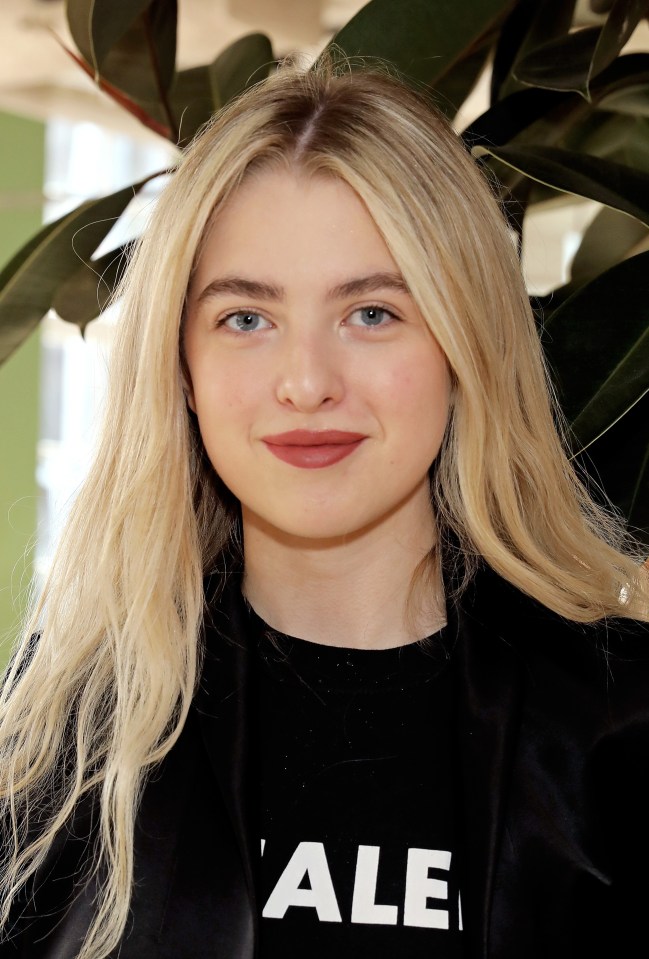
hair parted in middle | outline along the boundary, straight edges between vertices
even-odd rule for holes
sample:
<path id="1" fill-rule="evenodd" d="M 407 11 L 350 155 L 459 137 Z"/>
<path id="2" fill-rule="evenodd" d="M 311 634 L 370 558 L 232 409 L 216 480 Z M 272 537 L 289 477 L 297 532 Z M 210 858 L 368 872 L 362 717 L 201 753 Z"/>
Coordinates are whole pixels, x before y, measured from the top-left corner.
<path id="1" fill-rule="evenodd" d="M 446 356 L 452 380 L 451 414 L 442 450 L 431 473 L 431 499 L 441 537 L 458 545 L 468 572 L 480 556 L 508 581 L 565 617 L 586 623 L 610 614 L 645 617 L 646 586 L 614 518 L 591 503 L 570 467 L 555 427 L 538 337 L 509 230 L 484 177 L 428 96 L 409 88 L 385 69 L 354 69 L 325 60 L 309 71 L 287 65 L 227 106 L 198 137 L 161 195 L 121 287 L 121 316 L 111 367 L 104 428 L 94 462 L 72 510 L 47 583 L 0 696 L 0 800 L 16 841 L 12 855 L 0 867 L 0 909 L 5 917 L 14 894 L 36 870 L 84 793 L 98 792 L 100 809 L 95 867 L 105 869 L 94 920 L 79 959 L 98 959 L 117 946 L 127 921 L 133 874 L 133 829 L 144 772 L 172 748 L 187 715 L 198 675 L 204 574 L 224 566 L 225 549 L 238 529 L 237 504 L 215 476 L 186 400 L 187 374 L 182 351 L 184 306 L 202 244 L 236 187 L 262 169 L 282 165 L 299 177 L 336 177 L 346 182 L 364 202 L 404 278 L 415 303 Z M 51 810 L 35 840 L 28 842 L 30 809 Z"/>
<path id="2" fill-rule="evenodd" d="M 411 89 L 384 67 L 357 71 L 325 61 L 315 71 L 286 67 L 227 107 L 198 138 L 176 174 L 173 188 L 162 198 L 132 274 L 132 284 L 144 294 L 147 278 L 153 287 L 145 305 L 140 297 L 135 316 L 146 316 L 156 298 L 169 293 L 163 313 L 149 314 L 156 346 L 160 347 L 160 320 L 169 324 L 164 352 L 169 359 L 184 296 L 202 243 L 228 197 L 246 177 L 272 165 L 285 165 L 298 176 L 328 176 L 343 179 L 361 197 L 403 275 L 417 305 L 446 356 L 454 387 L 450 422 L 442 452 L 434 470 L 432 494 L 441 534 L 450 533 L 462 552 L 467 575 L 481 555 L 505 578 L 566 616 L 590 621 L 618 608 L 618 582 L 610 582 L 610 565 L 623 538 L 614 519 L 593 505 L 570 468 L 554 423 L 562 421 L 552 402 L 540 344 L 513 241 L 499 205 L 480 170 L 427 93 Z M 191 421 L 192 476 L 204 570 L 209 568 L 233 530 L 233 512 Z M 592 562 L 594 547 L 607 555 L 583 568 L 584 547 Z M 150 248 L 161 235 L 168 238 L 164 250 Z M 158 271 L 168 275 L 170 288 L 159 282 Z M 619 576 L 619 585 L 628 584 L 628 567 Z"/>

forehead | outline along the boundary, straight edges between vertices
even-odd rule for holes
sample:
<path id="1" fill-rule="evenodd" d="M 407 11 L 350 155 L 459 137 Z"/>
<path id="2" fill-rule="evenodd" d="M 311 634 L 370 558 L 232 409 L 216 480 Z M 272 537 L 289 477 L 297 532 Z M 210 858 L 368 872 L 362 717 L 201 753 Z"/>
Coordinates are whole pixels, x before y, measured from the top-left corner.
<path id="1" fill-rule="evenodd" d="M 253 270 L 281 280 L 283 284 L 309 274 L 313 283 L 314 274 L 328 283 L 356 271 L 397 270 L 393 257 L 366 206 L 356 192 L 344 181 L 334 177 L 314 176 L 283 168 L 273 168 L 255 172 L 247 177 L 212 218 L 196 266 L 193 287 L 200 287 L 214 279 L 214 274 L 244 274 Z"/>

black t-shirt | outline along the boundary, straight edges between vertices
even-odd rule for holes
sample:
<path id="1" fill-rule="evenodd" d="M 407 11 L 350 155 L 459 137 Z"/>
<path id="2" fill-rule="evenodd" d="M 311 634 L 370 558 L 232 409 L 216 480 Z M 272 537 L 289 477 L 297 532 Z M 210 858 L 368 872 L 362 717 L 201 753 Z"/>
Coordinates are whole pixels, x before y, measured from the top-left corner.
<path id="1" fill-rule="evenodd" d="M 452 703 L 450 673 L 443 631 L 423 642 L 386 650 L 364 650 L 324 646 L 274 633 L 255 616 L 258 644 L 261 861 L 260 879 L 261 959 L 341 959 L 366 956 L 412 959 L 462 956 L 459 843 L 453 809 Z"/>

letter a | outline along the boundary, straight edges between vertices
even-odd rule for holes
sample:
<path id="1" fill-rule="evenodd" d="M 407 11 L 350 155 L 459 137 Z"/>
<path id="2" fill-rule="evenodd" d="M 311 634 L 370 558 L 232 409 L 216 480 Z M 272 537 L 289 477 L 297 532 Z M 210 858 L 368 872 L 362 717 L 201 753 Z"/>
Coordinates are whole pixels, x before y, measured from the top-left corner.
<path id="1" fill-rule="evenodd" d="M 289 906 L 298 906 L 315 908 L 320 921 L 341 922 L 341 917 L 333 885 L 323 844 L 314 842 L 300 842 L 274 888 L 261 914 L 266 918 L 283 918 Z M 309 878 L 310 888 L 299 888 L 305 876 Z"/>

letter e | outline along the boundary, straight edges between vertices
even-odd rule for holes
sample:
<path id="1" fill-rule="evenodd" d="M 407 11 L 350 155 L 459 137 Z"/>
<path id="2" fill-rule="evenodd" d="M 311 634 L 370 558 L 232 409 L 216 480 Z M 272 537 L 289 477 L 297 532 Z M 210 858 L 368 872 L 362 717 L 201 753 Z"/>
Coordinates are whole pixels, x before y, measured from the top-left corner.
<path id="1" fill-rule="evenodd" d="M 449 916 L 448 909 L 427 908 L 428 899 L 446 900 L 448 896 L 448 885 L 446 881 L 432 878 L 428 875 L 431 868 L 449 870 L 451 859 L 451 852 L 413 848 L 408 850 L 404 909 L 404 925 L 429 928 L 449 929 Z"/>

